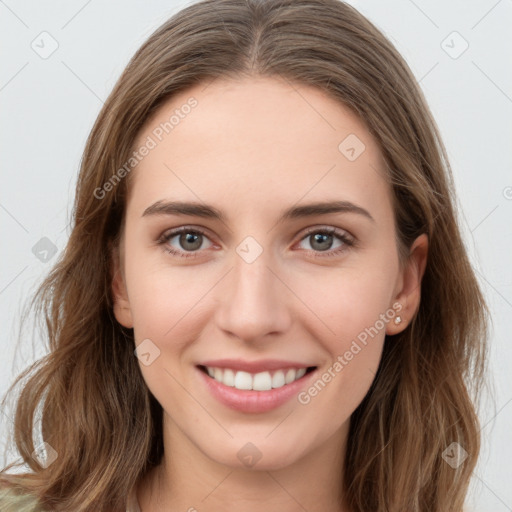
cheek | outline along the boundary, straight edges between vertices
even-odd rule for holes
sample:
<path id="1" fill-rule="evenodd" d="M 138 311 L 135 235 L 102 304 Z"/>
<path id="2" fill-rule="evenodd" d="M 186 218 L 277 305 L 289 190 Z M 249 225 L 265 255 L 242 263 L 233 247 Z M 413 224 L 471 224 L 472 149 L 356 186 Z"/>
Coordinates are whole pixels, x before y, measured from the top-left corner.
<path id="1" fill-rule="evenodd" d="M 380 361 L 387 324 L 393 320 L 395 313 L 390 304 L 394 274 L 383 269 L 383 265 L 376 263 L 362 271 L 358 268 L 344 269 L 315 280 L 315 288 L 311 288 L 312 282 L 304 283 L 303 294 L 309 288 L 309 298 L 316 316 L 309 315 L 304 323 L 329 355 L 329 359 L 319 375 L 320 382 L 304 398 L 304 403 L 311 399 L 320 412 L 325 407 L 336 412 L 343 419 L 353 411 L 364 397 L 372 383 Z"/>
<path id="2" fill-rule="evenodd" d="M 324 296 L 326 307 L 325 313 L 331 313 L 329 324 L 336 335 L 325 335 L 316 338 L 330 356 L 325 365 L 319 368 L 317 377 L 297 398 L 304 408 L 304 416 L 308 418 L 306 430 L 310 432 L 316 432 L 318 419 L 322 418 L 322 439 L 332 434 L 348 420 L 368 392 L 377 372 L 384 344 L 386 323 L 381 319 L 387 310 L 385 306 L 386 290 L 368 286 L 368 293 L 362 293 L 362 287 L 353 288 L 345 282 L 346 294 L 337 294 L 330 296 Z"/>
<path id="3" fill-rule="evenodd" d="M 186 414 L 193 423 L 201 415 L 193 407 L 189 408 L 189 399 L 182 386 L 189 388 L 188 376 L 181 373 L 182 367 L 186 367 L 190 361 L 190 353 L 187 349 L 199 339 L 204 325 L 204 297 L 212 285 L 208 275 L 200 276 L 195 272 L 181 268 L 173 269 L 149 262 L 143 265 L 143 261 L 134 259 L 131 274 L 130 302 L 133 313 L 135 339 L 137 346 L 149 339 L 156 348 L 150 346 L 157 356 L 149 365 L 145 365 L 141 358 L 139 363 L 143 377 L 149 389 L 166 411 L 173 411 L 173 415 Z M 130 265 L 127 261 L 127 272 Z"/>
<path id="4" fill-rule="evenodd" d="M 387 271 L 377 263 L 368 264 L 342 268 L 317 273 L 308 277 L 304 276 L 295 276 L 293 285 L 298 296 L 302 297 L 312 313 L 305 312 L 303 319 L 313 328 L 316 324 L 315 336 L 327 343 L 329 353 L 336 354 L 360 334 L 374 327 L 384 332 L 381 316 L 389 310 L 393 289 L 395 275 L 393 271 Z"/>
<path id="5" fill-rule="evenodd" d="M 134 327 L 137 340 L 142 336 L 148 337 L 153 336 L 157 339 L 162 339 L 169 335 L 184 321 L 188 321 L 188 315 L 208 289 L 208 277 L 204 272 L 198 271 L 196 267 L 180 267 L 171 268 L 170 264 L 166 263 L 166 252 L 161 248 L 145 250 L 135 248 L 126 259 L 125 264 L 130 304 L 134 321 Z"/>

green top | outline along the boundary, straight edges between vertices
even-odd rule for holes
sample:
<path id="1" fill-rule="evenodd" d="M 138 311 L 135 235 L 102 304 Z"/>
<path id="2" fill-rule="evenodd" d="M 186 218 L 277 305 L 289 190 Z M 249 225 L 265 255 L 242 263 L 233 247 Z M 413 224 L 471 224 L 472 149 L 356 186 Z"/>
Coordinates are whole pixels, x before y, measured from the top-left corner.
<path id="1" fill-rule="evenodd" d="M 5 489 L 0 489 L 0 512 L 48 512 L 41 505 L 36 497 L 26 494 L 23 495 L 17 494 L 12 490 L 3 488 Z M 129 494 L 127 512 L 141 512 L 137 500 L 134 487 Z"/>
<path id="2" fill-rule="evenodd" d="M 17 494 L 13 491 L 8 489 L 0 489 L 0 512 L 45 512 L 45 510 L 39 503 L 37 498 L 28 494 L 22 495 Z"/>

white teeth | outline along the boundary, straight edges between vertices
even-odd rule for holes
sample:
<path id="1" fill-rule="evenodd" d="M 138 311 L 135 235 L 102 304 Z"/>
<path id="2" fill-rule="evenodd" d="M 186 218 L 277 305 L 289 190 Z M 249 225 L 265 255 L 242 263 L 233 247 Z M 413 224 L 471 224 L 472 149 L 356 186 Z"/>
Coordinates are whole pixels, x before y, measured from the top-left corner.
<path id="1" fill-rule="evenodd" d="M 296 376 L 296 371 L 293 369 L 289 369 L 286 374 L 285 379 L 286 384 L 288 384 L 294 381 Z"/>
<path id="2" fill-rule="evenodd" d="M 247 372 L 242 371 L 238 371 L 235 376 L 235 380 L 234 387 L 241 390 L 251 390 L 252 388 L 253 381 L 251 374 Z"/>
<path id="3" fill-rule="evenodd" d="M 235 373 L 230 369 L 225 369 L 224 372 L 222 382 L 226 385 L 232 387 L 236 386 L 235 385 Z"/>
<path id="4" fill-rule="evenodd" d="M 296 373 L 296 377 L 294 378 L 298 379 L 304 376 L 306 372 L 306 368 L 300 368 L 302 369 L 298 369 Z"/>
<path id="5" fill-rule="evenodd" d="M 227 386 L 234 387 L 241 390 L 248 390 L 265 391 L 282 387 L 295 381 L 304 376 L 306 372 L 306 368 L 282 370 L 277 370 L 272 374 L 268 371 L 261 372 L 256 374 L 252 374 L 244 371 L 235 371 L 231 369 L 226 369 L 206 367 L 208 375 L 217 381 L 222 383 Z"/>
<path id="6" fill-rule="evenodd" d="M 272 388 L 279 388 L 285 385 L 285 376 L 283 370 L 278 370 L 280 371 L 275 372 L 272 378 Z"/>
<path id="7" fill-rule="evenodd" d="M 261 391 L 268 390 L 272 389 L 272 380 L 271 376 L 269 372 L 263 372 L 256 374 L 253 378 L 252 389 L 254 390 Z"/>

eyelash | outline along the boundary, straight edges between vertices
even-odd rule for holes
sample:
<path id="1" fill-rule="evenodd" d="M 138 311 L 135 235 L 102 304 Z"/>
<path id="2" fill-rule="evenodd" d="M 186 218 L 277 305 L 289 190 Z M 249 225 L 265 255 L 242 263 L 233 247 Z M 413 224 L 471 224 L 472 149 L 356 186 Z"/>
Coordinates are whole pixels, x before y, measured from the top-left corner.
<path id="1" fill-rule="evenodd" d="M 313 252 L 314 257 L 324 258 L 337 256 L 351 247 L 356 247 L 356 240 L 348 236 L 344 231 L 331 227 L 324 228 L 309 228 L 300 241 L 313 234 L 319 234 L 335 235 L 344 245 L 334 250 L 324 251 L 317 251 L 311 250 L 307 252 Z M 163 246 L 168 243 L 171 239 L 180 234 L 185 233 L 200 234 L 208 239 L 208 234 L 204 231 L 198 228 L 191 228 L 184 226 L 165 233 L 157 240 L 157 244 Z M 178 257 L 185 258 L 197 257 L 198 251 L 179 251 L 167 245 L 163 248 L 166 252 Z"/>

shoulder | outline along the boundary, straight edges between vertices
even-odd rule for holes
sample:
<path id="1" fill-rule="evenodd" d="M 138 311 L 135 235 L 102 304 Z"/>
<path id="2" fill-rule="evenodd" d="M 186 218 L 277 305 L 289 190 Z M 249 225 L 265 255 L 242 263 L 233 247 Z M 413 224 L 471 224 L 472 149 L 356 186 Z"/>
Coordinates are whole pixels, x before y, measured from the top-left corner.
<path id="1" fill-rule="evenodd" d="M 44 512 L 44 509 L 40 506 L 36 497 L 28 494 L 20 494 L 6 487 L 0 487 L 0 512 Z"/>

